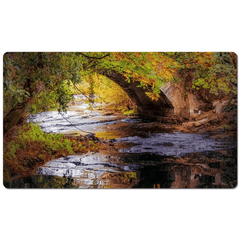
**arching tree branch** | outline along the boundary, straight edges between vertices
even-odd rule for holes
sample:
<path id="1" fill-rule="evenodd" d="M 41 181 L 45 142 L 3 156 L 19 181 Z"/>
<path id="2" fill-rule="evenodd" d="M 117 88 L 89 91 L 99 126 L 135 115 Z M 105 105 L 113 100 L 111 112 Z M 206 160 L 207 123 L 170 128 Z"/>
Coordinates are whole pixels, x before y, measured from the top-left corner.
<path id="1" fill-rule="evenodd" d="M 80 52 L 78 54 L 82 55 L 87 58 L 90 59 L 98 59 L 99 60 L 104 58 L 110 55 L 109 53 L 101 57 L 97 57 L 85 55 L 87 54 Z"/>

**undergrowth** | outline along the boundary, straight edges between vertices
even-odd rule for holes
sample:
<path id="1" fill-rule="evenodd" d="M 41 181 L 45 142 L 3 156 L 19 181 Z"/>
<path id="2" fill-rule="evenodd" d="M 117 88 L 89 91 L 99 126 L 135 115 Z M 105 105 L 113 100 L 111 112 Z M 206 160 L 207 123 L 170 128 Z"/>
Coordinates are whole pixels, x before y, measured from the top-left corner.
<path id="1" fill-rule="evenodd" d="M 64 156 L 87 152 L 89 150 L 97 150 L 99 146 L 92 141 L 83 141 L 79 139 L 69 139 L 63 134 L 56 134 L 44 133 L 41 129 L 39 125 L 33 123 L 29 123 L 24 125 L 18 132 L 17 137 L 8 142 L 4 140 L 4 150 L 3 154 L 4 164 L 4 181 L 10 181 L 12 178 L 25 176 L 32 172 L 37 167 L 54 158 L 64 157 Z"/>
<path id="2" fill-rule="evenodd" d="M 23 126 L 23 127 L 19 132 L 18 138 L 14 142 L 14 140 L 9 143 L 7 148 L 4 154 L 4 157 L 7 158 L 13 157 L 16 158 L 16 151 L 17 149 L 21 149 L 25 150 L 27 146 L 28 143 L 38 142 L 39 143 L 45 148 L 48 153 L 54 153 L 63 149 L 66 149 L 70 154 L 74 154 L 73 150 L 72 148 L 74 144 L 69 141 L 63 134 L 51 134 L 45 133 L 39 128 L 41 127 L 35 124 L 31 123 Z"/>

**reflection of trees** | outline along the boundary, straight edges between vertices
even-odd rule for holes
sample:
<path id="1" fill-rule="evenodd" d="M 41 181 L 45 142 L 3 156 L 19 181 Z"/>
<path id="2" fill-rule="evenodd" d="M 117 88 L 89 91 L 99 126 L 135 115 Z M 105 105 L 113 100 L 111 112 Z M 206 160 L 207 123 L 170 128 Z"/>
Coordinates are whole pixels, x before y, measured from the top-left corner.
<path id="1" fill-rule="evenodd" d="M 4 186 L 7 188 L 77 188 L 72 184 L 74 183 L 74 179 L 70 177 L 65 177 L 52 176 L 42 175 L 39 175 L 35 176 L 28 176 L 30 177 L 16 179 L 10 182 L 4 182 Z"/>

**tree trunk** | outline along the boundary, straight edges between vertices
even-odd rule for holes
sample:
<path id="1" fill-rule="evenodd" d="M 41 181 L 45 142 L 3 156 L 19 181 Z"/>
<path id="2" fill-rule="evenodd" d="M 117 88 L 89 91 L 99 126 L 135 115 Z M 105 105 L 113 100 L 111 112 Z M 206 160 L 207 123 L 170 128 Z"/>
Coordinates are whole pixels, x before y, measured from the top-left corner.
<path id="1" fill-rule="evenodd" d="M 10 111 L 4 118 L 3 123 L 3 133 L 6 134 L 12 127 L 16 126 L 19 121 L 26 113 L 28 109 L 29 103 L 27 100 L 26 102 L 17 105 L 12 109 Z"/>
<path id="2" fill-rule="evenodd" d="M 10 130 L 10 129 L 18 124 L 20 119 L 25 116 L 26 116 L 27 113 L 29 113 L 29 109 L 33 100 L 33 91 L 35 94 L 39 94 L 42 90 L 42 83 L 39 81 L 37 85 L 34 89 L 31 89 L 31 83 L 29 80 L 27 81 L 28 87 L 26 84 L 25 89 L 30 89 L 30 97 L 26 97 L 23 102 L 18 104 L 12 109 L 9 112 L 4 118 L 3 123 L 3 130 L 4 134 Z"/>

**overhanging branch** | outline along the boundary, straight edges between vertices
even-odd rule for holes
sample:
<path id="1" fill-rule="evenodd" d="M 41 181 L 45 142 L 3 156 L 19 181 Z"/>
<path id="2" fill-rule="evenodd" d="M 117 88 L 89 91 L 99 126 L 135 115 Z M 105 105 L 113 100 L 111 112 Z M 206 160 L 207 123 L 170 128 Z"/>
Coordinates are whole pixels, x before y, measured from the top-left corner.
<path id="1" fill-rule="evenodd" d="M 84 53 L 80 52 L 79 53 L 79 54 L 84 56 L 85 57 L 89 59 L 98 59 L 99 60 L 104 58 L 110 55 L 109 53 L 104 56 L 100 57 L 89 56 Z"/>

